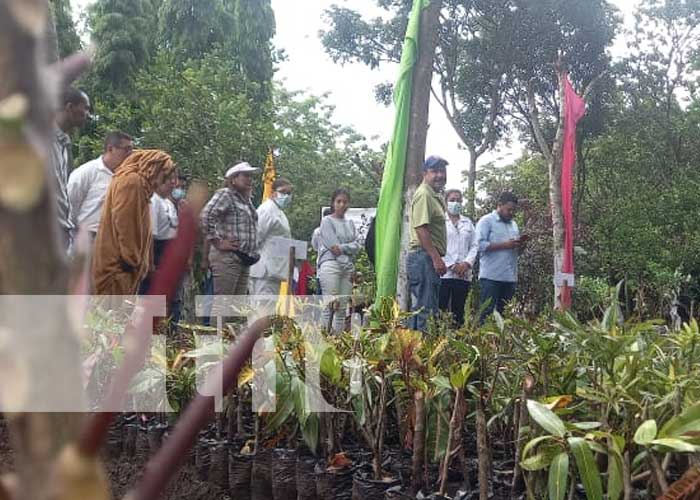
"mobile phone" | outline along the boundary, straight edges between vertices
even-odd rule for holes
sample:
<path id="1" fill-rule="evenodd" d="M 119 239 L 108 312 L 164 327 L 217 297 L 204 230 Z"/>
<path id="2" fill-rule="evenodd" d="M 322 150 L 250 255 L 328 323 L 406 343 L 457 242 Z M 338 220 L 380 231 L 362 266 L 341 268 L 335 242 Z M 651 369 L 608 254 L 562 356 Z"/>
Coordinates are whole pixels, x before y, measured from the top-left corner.
<path id="1" fill-rule="evenodd" d="M 530 235 L 528 234 L 521 234 L 519 240 L 519 241 L 523 242 L 527 242 L 530 238 Z"/>

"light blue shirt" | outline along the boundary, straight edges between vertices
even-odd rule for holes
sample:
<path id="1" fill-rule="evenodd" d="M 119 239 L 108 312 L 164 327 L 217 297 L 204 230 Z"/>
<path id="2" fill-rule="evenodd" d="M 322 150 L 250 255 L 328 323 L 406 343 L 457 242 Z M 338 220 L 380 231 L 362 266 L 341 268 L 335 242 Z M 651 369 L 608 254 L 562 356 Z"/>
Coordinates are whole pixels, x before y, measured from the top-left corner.
<path id="1" fill-rule="evenodd" d="M 518 254 L 518 249 L 486 251 L 490 244 L 501 243 L 520 237 L 519 229 L 515 221 L 506 222 L 501 219 L 496 210 L 479 220 L 476 229 L 476 234 L 479 246 L 480 259 L 479 278 L 512 283 L 517 282 L 518 268 L 517 264 Z"/>

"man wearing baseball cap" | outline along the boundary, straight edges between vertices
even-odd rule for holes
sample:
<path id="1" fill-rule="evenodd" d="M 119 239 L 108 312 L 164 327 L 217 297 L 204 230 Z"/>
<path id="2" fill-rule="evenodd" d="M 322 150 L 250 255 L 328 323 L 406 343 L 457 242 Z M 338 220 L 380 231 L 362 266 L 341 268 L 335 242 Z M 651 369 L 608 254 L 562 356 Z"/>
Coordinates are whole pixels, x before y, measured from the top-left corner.
<path id="1" fill-rule="evenodd" d="M 410 320 L 409 325 L 412 329 L 426 332 L 428 317 L 439 313 L 439 299 L 440 277 L 446 273 L 446 266 L 443 260 L 446 250 L 445 202 L 441 193 L 445 186 L 447 161 L 439 156 L 429 156 L 425 161 L 423 167 L 423 182 L 417 189 L 411 202 L 410 219 L 410 232 L 409 253 L 407 257 L 407 270 L 411 300 L 411 310 L 417 313 Z"/>
<path id="2" fill-rule="evenodd" d="M 209 243 L 209 260 L 214 286 L 214 295 L 246 295 L 250 268 L 259 258 L 257 243 L 257 212 L 251 200 L 253 175 L 260 170 L 246 162 L 241 162 L 229 168 L 225 175 L 225 187 L 217 191 L 202 211 L 201 218 L 202 231 Z"/>

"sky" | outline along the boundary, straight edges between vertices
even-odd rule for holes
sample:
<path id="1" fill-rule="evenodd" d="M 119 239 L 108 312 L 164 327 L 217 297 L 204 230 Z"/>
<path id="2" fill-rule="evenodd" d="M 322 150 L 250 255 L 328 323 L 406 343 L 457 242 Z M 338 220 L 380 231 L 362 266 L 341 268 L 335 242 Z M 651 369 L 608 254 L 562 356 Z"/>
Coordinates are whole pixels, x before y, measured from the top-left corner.
<path id="1" fill-rule="evenodd" d="M 328 94 L 327 102 L 335 107 L 334 120 L 338 124 L 351 126 L 370 140 L 371 144 L 378 146 L 389 141 L 393 125 L 394 115 L 393 108 L 378 104 L 374 97 L 374 88 L 377 84 L 395 80 L 398 67 L 387 63 L 374 71 L 359 63 L 342 65 L 336 64 L 325 54 L 318 32 L 325 28 L 323 11 L 334 4 L 355 9 L 367 16 L 377 16 L 383 12 L 376 7 L 376 0 L 271 0 L 276 19 L 277 32 L 274 42 L 277 47 L 284 48 L 288 59 L 280 64 L 276 77 L 283 82 L 288 90 L 303 90 L 315 95 Z M 426 151 L 428 155 L 437 154 L 449 160 L 447 187 L 463 187 L 463 173 L 468 167 L 468 154 L 460 147 L 458 138 L 438 104 L 433 100 L 430 107 L 429 128 Z M 486 154 L 479 160 L 481 164 L 492 161 L 499 165 L 514 159 L 521 153 L 521 147 L 514 140 L 510 147 Z M 622 11 L 628 23 L 638 0 L 611 0 Z M 75 15 L 93 0 L 72 0 Z M 619 39 L 612 50 L 614 56 L 623 55 L 624 44 Z"/>

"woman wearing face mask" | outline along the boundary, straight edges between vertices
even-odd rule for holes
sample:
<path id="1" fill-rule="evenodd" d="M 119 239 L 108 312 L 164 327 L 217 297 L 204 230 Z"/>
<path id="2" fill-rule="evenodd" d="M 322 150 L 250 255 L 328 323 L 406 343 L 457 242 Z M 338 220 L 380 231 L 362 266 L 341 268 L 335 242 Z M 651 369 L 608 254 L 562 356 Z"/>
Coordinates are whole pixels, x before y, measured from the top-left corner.
<path id="1" fill-rule="evenodd" d="M 447 213 L 446 221 L 447 241 L 447 249 L 444 261 L 448 271 L 441 279 L 439 298 L 439 306 L 441 310 L 452 312 L 455 324 L 460 328 L 464 323 L 464 316 L 465 302 L 470 288 L 472 277 L 472 269 L 478 253 L 478 240 L 475 235 L 474 225 L 470 219 L 462 215 L 463 208 L 461 191 L 454 189 L 446 191 Z"/>
<path id="2" fill-rule="evenodd" d="M 361 246 L 357 239 L 357 235 L 353 222 L 344 218 L 350 203 L 350 196 L 347 190 L 341 188 L 334 192 L 331 199 L 331 214 L 323 218 L 320 228 L 320 239 L 318 263 L 318 273 L 324 296 L 339 296 L 334 302 L 335 313 L 333 314 L 332 331 L 336 333 L 342 332 L 345 328 L 345 311 L 347 306 L 348 298 L 352 293 L 352 276 L 354 269 L 353 261 Z M 332 311 L 328 308 L 324 310 L 322 319 L 324 326 L 330 323 Z"/>
<path id="3" fill-rule="evenodd" d="M 288 269 L 288 257 L 274 255 L 273 238 L 278 237 L 290 239 L 291 233 L 288 220 L 284 212 L 290 205 L 292 200 L 293 186 L 289 180 L 281 178 L 274 181 L 272 185 L 272 196 L 257 208 L 258 220 L 257 240 L 260 251 L 260 260 L 250 268 L 249 295 L 279 295 L 281 282 L 287 279 Z"/>

